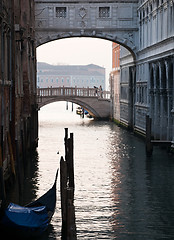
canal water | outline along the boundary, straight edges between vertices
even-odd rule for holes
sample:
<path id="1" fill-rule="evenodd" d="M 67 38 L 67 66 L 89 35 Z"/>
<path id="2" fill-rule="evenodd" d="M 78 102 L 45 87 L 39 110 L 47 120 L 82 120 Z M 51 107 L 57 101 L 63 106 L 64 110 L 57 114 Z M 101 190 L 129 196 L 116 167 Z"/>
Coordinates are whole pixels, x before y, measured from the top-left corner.
<path id="1" fill-rule="evenodd" d="M 86 118 L 83 119 L 78 115 L 71 111 L 71 103 L 67 112 L 65 103 L 54 103 L 42 108 L 39 113 L 39 143 L 37 160 L 33 160 L 34 164 L 31 168 L 32 170 L 32 177 L 28 175 L 26 179 L 30 197 L 35 198 L 41 195 L 50 188 L 54 180 L 56 170 L 59 166 L 60 157 L 64 155 L 64 128 L 68 127 L 69 131 L 74 133 L 75 191 L 75 202 L 77 235 L 77 239 L 81 240 L 88 239 L 150 240 L 174 239 L 174 157 L 161 149 L 155 148 L 151 158 L 146 158 L 144 141 L 111 122 L 103 121 L 96 121 Z M 60 198 L 60 185 L 58 180 L 57 208 L 50 227 L 41 239 L 61 239 L 61 221 Z M 27 194 L 25 201 L 29 198 Z"/>

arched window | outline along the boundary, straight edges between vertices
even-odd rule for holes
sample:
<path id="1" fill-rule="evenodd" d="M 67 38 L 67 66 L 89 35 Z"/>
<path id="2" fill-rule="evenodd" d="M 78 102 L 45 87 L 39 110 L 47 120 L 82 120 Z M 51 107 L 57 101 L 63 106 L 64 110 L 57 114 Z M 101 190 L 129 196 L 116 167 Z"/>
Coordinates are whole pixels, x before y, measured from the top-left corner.
<path id="1" fill-rule="evenodd" d="M 158 1 L 156 3 L 158 8 L 159 6 L 159 0 L 155 0 Z"/>

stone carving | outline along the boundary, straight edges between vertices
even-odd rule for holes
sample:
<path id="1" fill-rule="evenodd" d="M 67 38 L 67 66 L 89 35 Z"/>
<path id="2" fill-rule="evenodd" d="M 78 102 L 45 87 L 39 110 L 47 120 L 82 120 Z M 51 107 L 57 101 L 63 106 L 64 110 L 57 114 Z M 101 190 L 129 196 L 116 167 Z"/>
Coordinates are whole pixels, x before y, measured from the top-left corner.
<path id="1" fill-rule="evenodd" d="M 87 9 L 83 7 L 82 6 L 79 10 L 79 15 L 81 18 L 80 26 L 81 28 L 85 28 L 87 25 L 85 21 L 84 20 L 85 16 L 86 18 L 87 13 Z"/>
<path id="2" fill-rule="evenodd" d="M 97 3 L 74 3 L 70 4 L 71 0 L 63 5 L 55 1 L 49 3 L 49 1 L 45 0 L 44 2 L 40 1 L 36 1 L 35 11 L 36 21 L 36 35 L 38 32 L 41 36 L 36 36 L 37 44 L 38 45 L 48 41 L 47 36 L 44 34 L 49 32 L 51 37 L 53 33 L 57 35 L 56 39 L 63 38 L 62 32 L 72 32 L 72 34 L 68 34 L 68 36 L 77 36 L 81 35 L 103 38 L 113 41 L 116 41 L 121 43 L 125 40 L 124 45 L 130 48 L 134 48 L 136 38 L 134 38 L 134 33 L 136 25 L 137 14 L 134 14 L 136 4 L 131 5 L 130 14 L 131 18 L 127 16 L 127 8 L 124 4 L 120 3 L 120 5 L 114 2 L 108 3 L 106 7 L 105 4 L 98 3 L 98 1 L 94 1 Z M 103 16 L 99 17 L 99 8 L 105 8 L 110 9 L 110 13 L 109 17 Z M 66 9 L 66 15 L 61 18 L 56 18 L 56 9 L 60 9 L 62 8 Z M 118 7 L 124 13 L 120 19 L 120 14 L 118 11 Z M 47 2 L 47 4 L 44 3 Z"/>
<path id="3" fill-rule="evenodd" d="M 82 6 L 79 10 L 79 14 L 82 19 L 87 15 L 87 9 L 83 7 Z"/>
<path id="4" fill-rule="evenodd" d="M 81 21 L 80 26 L 80 27 L 85 28 L 86 26 L 86 25 L 85 21 Z"/>
<path id="5" fill-rule="evenodd" d="M 38 27 L 42 27 L 42 25 L 43 25 L 41 20 L 39 21 L 38 21 L 37 25 Z"/>
<path id="6" fill-rule="evenodd" d="M 133 33 L 131 32 L 127 32 L 129 33 L 126 33 L 122 36 L 130 42 L 133 43 Z"/>

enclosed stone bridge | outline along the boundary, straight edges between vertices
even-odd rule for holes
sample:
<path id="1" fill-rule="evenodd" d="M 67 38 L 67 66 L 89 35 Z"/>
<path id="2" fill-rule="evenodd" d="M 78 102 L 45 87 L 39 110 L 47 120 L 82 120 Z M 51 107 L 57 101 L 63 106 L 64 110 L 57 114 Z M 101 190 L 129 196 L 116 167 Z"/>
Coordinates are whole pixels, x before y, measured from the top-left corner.
<path id="1" fill-rule="evenodd" d="M 94 118 L 100 119 L 109 118 L 110 116 L 111 105 L 110 96 L 110 92 L 108 91 L 98 91 L 94 88 L 88 88 L 66 87 L 61 87 L 55 88 L 49 87 L 51 88 L 38 88 L 37 91 L 38 107 L 40 108 L 50 103 L 56 102 L 59 101 L 66 101 L 75 103 L 81 106 L 87 110 Z"/>
<path id="2" fill-rule="evenodd" d="M 39 46 L 43 44 L 51 41 L 65 38 L 76 37 L 86 37 L 99 38 L 109 40 L 113 42 L 116 42 L 130 50 L 132 53 L 133 57 L 135 57 L 138 49 L 138 31 L 137 0 L 125 0 L 127 1 L 113 0 L 108 1 L 102 0 L 92 0 L 88 1 L 80 0 L 65 0 L 61 1 L 57 0 L 35 0 L 35 29 L 36 45 Z"/>

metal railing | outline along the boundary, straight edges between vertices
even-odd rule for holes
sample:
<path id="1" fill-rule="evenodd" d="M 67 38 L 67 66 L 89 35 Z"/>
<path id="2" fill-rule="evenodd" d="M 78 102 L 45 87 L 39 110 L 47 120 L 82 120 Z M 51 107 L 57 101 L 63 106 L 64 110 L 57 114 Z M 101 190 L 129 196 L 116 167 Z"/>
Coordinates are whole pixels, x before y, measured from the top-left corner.
<path id="1" fill-rule="evenodd" d="M 110 91 L 100 91 L 95 88 L 86 88 L 68 87 L 61 87 L 53 88 L 55 87 L 50 87 L 48 88 L 38 88 L 37 91 L 37 96 L 40 97 L 54 97 L 58 96 L 71 97 L 95 97 L 103 99 L 110 99 Z"/>

